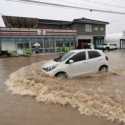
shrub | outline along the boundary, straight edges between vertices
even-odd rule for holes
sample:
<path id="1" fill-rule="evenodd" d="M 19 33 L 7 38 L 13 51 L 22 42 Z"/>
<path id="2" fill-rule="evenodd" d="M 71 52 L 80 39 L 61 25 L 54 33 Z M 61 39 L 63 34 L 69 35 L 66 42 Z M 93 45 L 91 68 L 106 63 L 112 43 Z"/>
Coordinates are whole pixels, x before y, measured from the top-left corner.
<path id="1" fill-rule="evenodd" d="M 24 49 L 24 56 L 31 56 L 32 54 L 32 49 Z"/>

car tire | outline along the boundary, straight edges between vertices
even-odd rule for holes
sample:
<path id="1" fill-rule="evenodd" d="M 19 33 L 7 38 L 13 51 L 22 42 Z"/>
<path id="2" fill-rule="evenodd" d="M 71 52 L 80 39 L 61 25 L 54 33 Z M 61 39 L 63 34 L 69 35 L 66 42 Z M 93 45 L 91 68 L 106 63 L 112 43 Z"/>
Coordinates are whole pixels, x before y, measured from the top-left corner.
<path id="1" fill-rule="evenodd" d="M 108 66 L 102 66 L 99 68 L 99 72 L 108 72 Z"/>
<path id="2" fill-rule="evenodd" d="M 110 47 L 105 48 L 109 51 L 110 51 Z"/>
<path id="3" fill-rule="evenodd" d="M 67 77 L 66 73 L 62 72 L 61 73 L 57 73 L 56 76 L 57 78 L 62 79 L 66 79 Z"/>

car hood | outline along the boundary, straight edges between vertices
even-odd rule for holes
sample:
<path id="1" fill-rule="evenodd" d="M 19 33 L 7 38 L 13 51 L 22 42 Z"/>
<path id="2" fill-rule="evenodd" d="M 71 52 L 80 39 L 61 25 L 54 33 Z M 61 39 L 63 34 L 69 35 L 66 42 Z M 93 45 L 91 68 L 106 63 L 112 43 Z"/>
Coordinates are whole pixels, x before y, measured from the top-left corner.
<path id="1" fill-rule="evenodd" d="M 56 66 L 61 63 L 59 62 L 57 62 L 53 60 L 49 60 L 49 61 L 42 65 L 42 69 L 43 68 L 49 67 Z"/>

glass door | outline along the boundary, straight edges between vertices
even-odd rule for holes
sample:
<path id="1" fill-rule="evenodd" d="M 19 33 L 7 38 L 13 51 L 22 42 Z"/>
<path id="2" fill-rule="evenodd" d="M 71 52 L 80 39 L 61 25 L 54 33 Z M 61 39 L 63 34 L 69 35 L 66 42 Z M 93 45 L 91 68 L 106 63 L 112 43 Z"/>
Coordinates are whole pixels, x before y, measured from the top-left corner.
<path id="1" fill-rule="evenodd" d="M 24 50 L 29 48 L 29 43 L 25 42 L 27 43 L 21 42 L 23 43 L 17 43 L 17 54 L 20 55 L 24 55 Z"/>
<path id="2" fill-rule="evenodd" d="M 17 43 L 17 54 L 19 55 L 23 55 L 23 43 Z"/>
<path id="3" fill-rule="evenodd" d="M 0 41 L 0 52 L 1 50 L 1 39 Z"/>

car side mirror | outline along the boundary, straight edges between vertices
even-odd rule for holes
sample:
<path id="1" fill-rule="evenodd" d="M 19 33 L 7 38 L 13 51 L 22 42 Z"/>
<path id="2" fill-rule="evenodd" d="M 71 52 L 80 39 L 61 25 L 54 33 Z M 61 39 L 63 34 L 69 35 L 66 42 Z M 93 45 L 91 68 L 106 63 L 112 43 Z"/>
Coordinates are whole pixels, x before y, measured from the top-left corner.
<path id="1" fill-rule="evenodd" d="M 69 60 L 69 64 L 71 64 L 75 62 L 73 60 Z"/>

